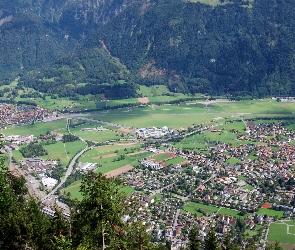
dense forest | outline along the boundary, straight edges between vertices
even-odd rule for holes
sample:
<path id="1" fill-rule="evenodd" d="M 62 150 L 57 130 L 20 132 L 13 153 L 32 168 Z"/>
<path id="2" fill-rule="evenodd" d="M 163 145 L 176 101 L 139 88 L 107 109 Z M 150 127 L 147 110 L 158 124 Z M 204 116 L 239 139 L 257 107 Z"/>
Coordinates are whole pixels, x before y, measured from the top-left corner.
<path id="1" fill-rule="evenodd" d="M 253 98 L 268 96 L 289 96 L 295 94 L 294 65 L 295 2 L 290 0 L 262 0 L 248 1 L 242 0 L 220 1 L 221 5 L 213 6 L 194 2 L 178 0 L 149 0 L 94 1 L 88 0 L 78 1 L 62 0 L 40 1 L 20 0 L 12 2 L 6 0 L 0 4 L 0 45 L 2 56 L 0 60 L 1 84 L 6 83 L 17 75 L 21 76 L 20 84 L 48 94 L 57 94 L 74 98 L 78 94 L 102 94 L 107 98 L 117 99 L 122 98 L 135 97 L 138 84 L 150 85 L 166 84 L 172 92 L 194 93 L 198 92 L 214 95 L 249 96 Z"/>

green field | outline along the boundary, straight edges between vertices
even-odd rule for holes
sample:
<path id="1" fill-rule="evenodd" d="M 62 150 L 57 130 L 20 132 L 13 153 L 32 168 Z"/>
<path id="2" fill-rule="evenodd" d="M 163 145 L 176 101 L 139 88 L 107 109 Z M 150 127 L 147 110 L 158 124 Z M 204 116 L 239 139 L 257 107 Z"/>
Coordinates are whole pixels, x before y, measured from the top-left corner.
<path id="1" fill-rule="evenodd" d="M 156 201 L 160 200 L 162 197 L 162 195 L 161 194 L 157 194 L 151 197 L 152 198 Z"/>
<path id="2" fill-rule="evenodd" d="M 80 192 L 80 188 L 81 182 L 75 182 L 75 184 L 65 189 L 65 193 L 69 193 L 68 192 L 72 195 L 71 196 L 73 199 L 82 200 L 83 197 L 81 193 Z"/>
<path id="3" fill-rule="evenodd" d="M 218 214 L 226 215 L 231 216 L 236 218 L 240 217 L 244 218 L 248 216 L 247 215 L 241 216 L 239 215 L 239 211 L 234 210 L 225 208 L 221 208 L 218 212 Z"/>
<path id="4" fill-rule="evenodd" d="M 172 165 L 177 164 L 179 164 L 186 161 L 187 160 L 181 157 L 177 157 L 175 158 L 174 158 L 165 162 L 165 164 L 171 165 L 172 163 Z"/>
<path id="5" fill-rule="evenodd" d="M 12 151 L 13 155 L 13 156 L 18 163 L 19 161 L 19 160 L 23 158 L 23 157 L 19 150 L 14 150 Z"/>
<path id="6" fill-rule="evenodd" d="M 9 128 L 4 130 L 0 130 L 1 134 L 2 132 L 5 136 L 14 135 L 30 135 L 39 136 L 40 134 L 44 134 L 52 131 L 63 134 L 67 134 L 66 127 L 66 120 L 59 120 L 57 121 L 43 123 L 45 122 L 39 122 L 32 124 L 34 125 L 17 126 Z"/>
<path id="7" fill-rule="evenodd" d="M 257 212 L 257 214 L 265 214 L 269 216 L 278 216 L 278 218 L 281 218 L 283 216 L 284 212 L 285 211 L 277 211 L 272 209 L 260 208 Z"/>
<path id="8" fill-rule="evenodd" d="M 71 132 L 77 136 L 82 138 L 86 140 L 97 142 L 103 142 L 113 140 L 124 139 L 119 134 L 115 132 L 110 130 L 98 131 L 81 131 L 80 129 L 76 128 L 75 129 L 71 129 Z"/>
<path id="9" fill-rule="evenodd" d="M 80 141 L 77 141 L 73 142 L 66 142 L 68 143 L 57 142 L 56 144 L 44 145 L 44 148 L 48 151 L 48 155 L 44 156 L 41 156 L 41 158 L 46 159 L 50 158 L 53 159 L 61 159 L 61 160 L 65 166 L 66 165 L 74 155 L 84 149 L 86 145 L 84 142 Z"/>
<path id="10" fill-rule="evenodd" d="M 210 121 L 217 117 L 223 116 L 224 117 L 229 116 L 224 114 L 218 114 L 208 113 L 205 115 L 198 110 L 194 113 L 194 112 L 183 109 L 174 111 L 168 105 L 167 109 L 158 110 L 154 110 L 150 107 L 147 109 L 140 109 L 141 113 L 136 115 L 132 112 L 124 114 L 117 112 L 116 116 L 102 116 L 97 119 L 101 120 L 121 124 L 127 126 L 131 126 L 137 128 L 147 127 L 151 127 L 155 126 L 160 127 L 166 126 L 170 128 L 186 128 L 194 124 L 198 124 Z"/>
<path id="11" fill-rule="evenodd" d="M 126 186 L 120 189 L 120 191 L 121 191 L 129 195 L 129 194 L 133 194 L 135 191 L 135 189 L 129 186 Z"/>
<path id="12" fill-rule="evenodd" d="M 139 161 L 142 157 L 141 154 L 137 154 L 129 156 L 125 154 L 124 159 L 117 160 L 121 156 L 119 155 L 113 151 L 109 151 L 102 153 L 98 153 L 98 148 L 96 148 L 86 152 L 80 157 L 78 161 L 80 162 L 87 163 L 96 163 L 101 166 L 95 171 L 97 172 L 106 173 L 108 172 L 124 166 L 127 165 L 133 165 Z"/>
<path id="13" fill-rule="evenodd" d="M 161 154 L 159 154 L 152 157 L 155 161 L 163 161 L 169 158 L 171 158 L 171 156 L 167 154 L 163 153 Z"/>
<path id="14" fill-rule="evenodd" d="M 252 191 L 254 188 L 254 187 L 250 185 L 247 185 L 242 188 Z"/>
<path id="15" fill-rule="evenodd" d="M 201 209 L 205 212 L 209 214 L 212 213 L 216 213 L 218 210 L 218 208 L 213 206 L 206 205 L 199 203 L 191 202 L 186 205 L 183 206 L 183 208 L 184 210 L 197 215 L 198 216 L 203 216 L 203 214 L 197 211 L 197 209 Z"/>
<path id="16" fill-rule="evenodd" d="M 295 242 L 295 235 L 291 234 L 287 234 L 287 225 L 285 224 L 281 224 L 281 222 L 276 222 L 278 223 L 272 223 L 270 226 L 268 237 L 268 240 L 282 242 L 280 243 L 285 243 L 294 244 Z M 291 229 L 293 233 L 294 232 L 293 229 L 294 226 L 290 226 L 289 229 Z"/>
<path id="17" fill-rule="evenodd" d="M 82 200 L 83 197 L 81 193 L 80 192 L 81 180 L 73 183 L 68 187 L 65 189 L 64 190 L 65 193 L 70 193 L 72 198 L 75 199 Z M 135 189 L 131 187 L 127 186 L 124 186 L 119 190 L 129 195 L 135 192 Z"/>

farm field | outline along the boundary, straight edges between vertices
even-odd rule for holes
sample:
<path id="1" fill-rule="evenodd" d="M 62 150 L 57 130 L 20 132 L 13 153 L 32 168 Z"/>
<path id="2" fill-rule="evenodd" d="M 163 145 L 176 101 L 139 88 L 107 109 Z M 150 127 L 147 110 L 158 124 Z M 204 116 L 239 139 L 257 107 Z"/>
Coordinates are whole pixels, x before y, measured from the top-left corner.
<path id="1" fill-rule="evenodd" d="M 213 118 L 221 116 L 220 114 L 208 114 L 204 115 L 192 114 L 188 114 L 182 113 L 184 114 L 154 114 L 156 115 L 150 114 L 145 114 L 136 116 L 134 115 L 126 115 L 107 116 L 103 116 L 99 117 L 99 120 L 110 122 L 118 123 L 129 127 L 131 123 L 133 127 L 138 128 L 147 127 L 151 127 L 155 126 L 160 127 L 166 126 L 169 128 L 185 128 L 193 125 L 194 124 L 198 124 L 206 122 L 213 119 Z M 225 117 L 227 115 L 221 115 Z M 178 119 L 175 118 L 178 116 Z"/>
<path id="2" fill-rule="evenodd" d="M 49 131 L 51 132 L 51 131 L 63 134 L 68 134 L 66 130 L 66 120 L 57 120 L 59 121 L 49 122 L 39 122 L 35 123 L 32 125 L 28 125 L 11 127 L 7 129 L 3 130 L 0 130 L 0 132 L 4 134 L 5 136 L 14 135 L 30 135 L 39 136 L 40 134 L 44 134 Z"/>
<path id="3" fill-rule="evenodd" d="M 64 165 L 64 166 L 68 163 L 73 156 L 84 148 L 85 148 L 86 144 L 84 142 L 80 141 L 77 141 L 73 142 L 66 142 L 68 143 L 57 142 L 56 144 L 44 145 L 44 148 L 48 151 L 48 155 L 39 157 L 45 159 L 51 158 L 52 159 L 56 159 L 60 158 Z"/>
<path id="4" fill-rule="evenodd" d="M 114 140 L 123 139 L 124 137 L 119 136 L 119 134 L 115 132 L 110 130 L 96 131 L 81 131 L 80 129 L 74 128 L 76 129 L 71 129 L 71 132 L 77 136 L 82 138 L 86 140 L 97 142 L 103 142 L 111 140 Z"/>
<path id="5" fill-rule="evenodd" d="M 83 197 L 81 193 L 80 192 L 81 181 L 77 181 L 73 183 L 68 187 L 63 190 L 64 193 L 70 193 L 73 199 L 82 200 Z M 129 186 L 124 186 L 119 190 L 129 195 L 135 192 L 135 189 Z"/>
<path id="6" fill-rule="evenodd" d="M 267 99 L 263 99 L 265 100 L 248 100 L 233 102 L 223 103 L 219 103 L 220 106 L 229 112 L 234 113 L 247 113 L 251 112 L 256 113 L 273 113 L 290 112 L 290 113 L 295 110 L 294 103 L 282 102 L 278 102 L 275 100 Z"/>

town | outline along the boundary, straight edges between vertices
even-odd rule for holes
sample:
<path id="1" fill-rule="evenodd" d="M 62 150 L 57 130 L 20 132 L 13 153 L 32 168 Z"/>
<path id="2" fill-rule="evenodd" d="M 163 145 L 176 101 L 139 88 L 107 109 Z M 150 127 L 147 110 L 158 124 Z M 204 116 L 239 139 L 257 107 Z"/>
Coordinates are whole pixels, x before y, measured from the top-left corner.
<path id="1" fill-rule="evenodd" d="M 292 223 L 295 213 L 294 181 L 295 161 L 295 132 L 287 128 L 288 122 L 277 119 L 272 122 L 258 122 L 240 120 L 222 121 L 217 119 L 209 124 L 201 124 L 185 130 L 172 129 L 165 126 L 161 128 L 127 128 L 124 135 L 120 125 L 87 118 L 68 118 L 63 133 L 59 133 L 60 129 L 36 136 L 30 134 L 5 136 L 6 150 L 14 157 L 17 152 L 21 152 L 22 156 L 14 160 L 14 170 L 24 175 L 31 193 L 42 200 L 44 207 L 43 212 L 53 217 L 56 206 L 62 209 L 65 216 L 70 216 L 66 201 L 71 195 L 67 190 L 80 179 L 89 171 L 103 171 L 108 158 L 120 165 L 113 170 L 104 172 L 120 179 L 133 191 L 128 194 L 130 198 L 138 201 L 135 215 L 146 227 L 154 242 L 171 241 L 173 249 L 180 249 L 187 244 L 190 231 L 195 224 L 199 229 L 199 237 L 202 241 L 213 226 L 220 238 L 229 233 L 241 244 L 247 239 L 253 238 L 259 248 L 264 249 L 276 225 Z M 73 145 L 79 143 L 84 143 L 78 151 L 72 152 L 70 164 L 73 168 L 68 179 L 61 183 L 65 165 L 64 159 L 52 158 L 46 150 L 51 145 L 58 145 L 66 151 L 66 161 L 70 160 L 69 154 L 66 149 L 66 143 Z M 93 150 L 97 147 L 101 149 L 108 146 L 125 146 L 130 144 L 130 150 L 126 148 L 121 153 L 117 150 L 100 156 Z M 101 135 L 111 133 L 115 136 L 134 138 L 130 141 L 111 140 L 106 137 L 104 142 L 97 143 L 92 135 Z M 193 145 L 190 149 L 177 146 L 177 141 L 185 140 L 192 137 Z M 215 141 L 207 136 L 234 138 L 230 141 Z M 120 161 L 124 162 L 127 156 L 132 160 L 132 164 L 121 166 Z M 14 123 L 22 121 L 23 117 L 19 117 Z M 225 131 L 223 126 L 231 127 Z M 132 147 L 135 143 L 140 146 Z"/>

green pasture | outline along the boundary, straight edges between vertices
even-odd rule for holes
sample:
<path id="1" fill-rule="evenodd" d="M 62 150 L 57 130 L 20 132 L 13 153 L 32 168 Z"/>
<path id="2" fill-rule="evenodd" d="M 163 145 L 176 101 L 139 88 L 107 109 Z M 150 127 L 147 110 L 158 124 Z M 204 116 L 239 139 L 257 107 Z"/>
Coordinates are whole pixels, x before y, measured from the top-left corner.
<path id="1" fill-rule="evenodd" d="M 95 108 L 99 109 L 102 108 L 114 107 L 119 105 L 128 104 L 139 104 L 137 98 L 131 98 L 129 99 L 112 100 L 106 100 L 96 101 L 95 104 Z"/>
<path id="2" fill-rule="evenodd" d="M 292 123 L 286 126 L 287 129 L 295 131 L 295 120 L 293 121 L 292 122 Z M 295 117 L 294 116 L 294 118 L 295 118 Z"/>
<path id="3" fill-rule="evenodd" d="M 139 160 L 150 156 L 154 153 L 150 152 L 141 152 L 141 153 L 130 155 L 129 156 L 129 157 L 134 158 Z"/>
<path id="4" fill-rule="evenodd" d="M 162 195 L 160 194 L 156 194 L 151 197 L 152 198 L 156 201 L 160 200 L 162 197 Z"/>
<path id="5" fill-rule="evenodd" d="M 225 208 L 221 208 L 218 212 L 218 214 L 231 216 L 236 218 L 240 217 L 243 218 L 247 217 L 247 215 L 241 216 L 239 215 L 239 211 L 234 210 Z"/>
<path id="6" fill-rule="evenodd" d="M 237 135 L 227 131 L 225 132 L 203 132 L 204 138 L 208 141 L 213 141 L 227 143 L 235 143 L 236 141 Z"/>
<path id="7" fill-rule="evenodd" d="M 92 163 L 96 163 L 102 166 L 95 171 L 97 172 L 106 173 L 108 172 L 124 166 L 127 165 L 133 165 L 138 162 L 138 158 L 137 160 L 136 157 L 127 156 L 126 155 L 124 159 L 118 160 L 120 156 L 118 155 L 113 156 L 106 158 L 100 158 L 101 155 L 98 155 L 94 150 L 90 150 L 81 156 L 78 161 L 80 162 L 87 163 L 87 162 Z M 110 154 L 112 153 L 111 151 Z"/>
<path id="8" fill-rule="evenodd" d="M 191 202 L 186 205 L 183 206 L 183 209 L 187 211 L 197 215 L 199 216 L 203 216 L 203 214 L 197 211 L 197 209 L 201 209 L 205 212 L 209 214 L 212 213 L 216 213 L 218 210 L 218 208 L 213 206 L 201 204 L 202 203 Z"/>
<path id="9" fill-rule="evenodd" d="M 97 142 L 103 142 L 111 140 L 124 139 L 119 134 L 115 132 L 110 130 L 96 131 L 81 131 L 80 129 L 74 128 L 76 129 L 71 129 L 71 132 L 77 136 L 82 138 L 86 140 Z"/>
<path id="10" fill-rule="evenodd" d="M 270 114 L 279 113 L 290 113 L 295 111 L 295 108 L 294 103 L 277 102 L 276 100 L 266 99 L 262 100 L 248 100 L 233 102 L 223 103 L 219 103 L 219 105 L 231 113 L 261 113 L 260 116 L 263 117 L 265 112 L 266 113 L 272 113 Z"/>
<path id="11" fill-rule="evenodd" d="M 111 157 L 113 158 L 108 158 L 107 162 L 106 159 L 103 159 L 97 162 L 100 164 L 102 164 L 102 166 L 98 168 L 95 172 L 97 172 L 106 173 L 124 166 L 127 165 L 134 165 L 135 162 L 138 162 L 133 159 L 127 156 L 124 160 L 116 161 L 111 161 L 115 158 L 118 158 L 116 157 Z M 102 161 L 103 160 L 105 161 Z"/>
<path id="12" fill-rule="evenodd" d="M 14 150 L 12 151 L 13 155 L 13 156 L 17 162 L 21 161 L 19 160 L 23 158 L 23 157 L 20 151 L 18 150 Z"/>
<path id="13" fill-rule="evenodd" d="M 254 190 L 254 187 L 250 185 L 247 185 L 242 188 L 249 190 L 250 191 Z"/>
<path id="14" fill-rule="evenodd" d="M 30 135 L 39 136 L 40 134 L 44 134 L 48 132 L 48 131 L 52 132 L 53 131 L 59 133 L 65 133 L 66 131 L 66 120 L 57 120 L 59 121 L 47 122 L 37 122 L 33 124 L 21 126 L 16 126 L 3 130 L 0 131 L 2 133 L 6 136 L 13 135 Z"/>
<path id="15" fill-rule="evenodd" d="M 129 115 L 123 114 L 125 115 L 107 116 L 102 116 L 98 118 L 104 121 L 118 123 L 127 126 L 131 126 L 136 128 L 149 127 L 155 126 L 160 127 L 166 126 L 170 128 L 175 128 L 188 127 L 194 124 L 198 124 L 206 122 L 212 120 L 213 118 L 221 116 L 220 114 L 216 115 L 217 114 L 208 114 L 206 115 L 178 113 L 179 114 L 155 114 L 155 115 L 146 112 L 146 114 L 138 115 Z"/>
<path id="16" fill-rule="evenodd" d="M 144 85 L 140 85 L 140 87 L 138 91 L 137 92 L 138 94 L 144 97 L 149 97 L 154 95 L 154 93 L 152 91 L 151 87 L 148 87 Z"/>
<path id="17" fill-rule="evenodd" d="M 44 156 L 41 156 L 41 158 L 46 159 L 50 158 L 52 159 L 56 159 L 60 158 L 64 165 L 65 165 L 69 162 L 72 157 L 83 149 L 84 149 L 86 145 L 84 142 L 80 141 L 76 141 L 72 142 L 68 142 L 66 143 L 60 142 L 56 142 L 58 143 L 48 145 L 44 145 L 44 148 L 48 151 L 48 155 Z"/>
<path id="18" fill-rule="evenodd" d="M 80 180 L 73 183 L 68 187 L 63 190 L 65 194 L 69 193 L 71 194 L 71 198 L 74 199 L 76 199 L 80 201 L 84 198 L 80 192 L 81 180 Z M 129 186 L 124 186 L 119 190 L 121 191 L 128 195 L 132 194 L 133 193 L 137 191 L 133 188 Z"/>
<path id="19" fill-rule="evenodd" d="M 238 131 L 238 132 L 243 134 L 245 130 L 246 126 L 247 125 L 243 124 L 245 123 L 240 121 L 238 122 L 239 121 L 231 123 L 220 125 L 222 126 L 217 126 L 216 129 L 227 131 L 232 134 L 230 131 L 233 130 L 233 129 Z"/>
<path id="20" fill-rule="evenodd" d="M 61 98 L 53 99 L 49 96 L 46 96 L 45 99 L 41 98 L 32 98 L 34 99 L 28 98 L 23 98 L 17 97 L 13 100 L 18 101 L 29 101 L 33 102 L 42 107 L 52 110 L 61 110 L 65 109 L 72 110 L 95 109 L 96 105 L 95 101 L 91 100 L 86 96 L 82 96 L 77 100 L 71 100 L 67 98 Z M 28 90 L 30 91 L 28 92 L 36 92 L 34 91 Z"/>
<path id="21" fill-rule="evenodd" d="M 106 145 L 97 147 L 84 153 L 81 157 L 86 157 L 84 156 L 91 157 L 95 157 L 110 154 L 115 152 L 113 151 L 118 151 L 126 149 L 129 150 L 137 146 L 133 144 L 134 145 Z"/>
<path id="22" fill-rule="evenodd" d="M 289 227 L 289 233 L 294 235 L 295 237 L 295 226 L 293 225 Z"/>
<path id="23" fill-rule="evenodd" d="M 127 194 L 128 195 L 133 194 L 136 190 L 133 188 L 129 186 L 125 186 L 119 190 Z"/>
<path id="24" fill-rule="evenodd" d="M 278 216 L 278 218 L 281 218 L 283 216 L 284 212 L 285 211 L 278 211 L 271 209 L 263 208 L 259 208 L 257 212 L 257 214 L 266 214 L 268 216 Z"/>
<path id="25" fill-rule="evenodd" d="M 150 114 L 154 115 L 159 114 L 157 115 L 166 114 L 170 115 L 187 114 L 191 114 L 208 113 L 207 110 L 203 104 L 189 105 L 187 105 L 184 103 L 180 104 L 170 104 L 156 105 L 152 105 L 150 104 L 142 107 L 138 107 L 124 108 L 114 110 L 110 110 L 106 113 L 106 116 L 113 115 L 122 115 L 126 116 L 143 115 L 150 115 Z"/>
<path id="26" fill-rule="evenodd" d="M 282 222 L 277 222 L 271 224 L 269 229 L 268 240 L 282 242 L 280 243 L 285 243 L 294 244 L 295 240 L 295 235 L 291 234 L 287 234 L 287 226 L 286 224 L 282 224 Z M 290 228 L 293 233 L 293 227 L 295 226 L 290 226 L 289 229 L 290 231 Z"/>
<path id="27" fill-rule="evenodd" d="M 79 182 L 75 182 L 74 185 L 69 186 L 69 187 L 64 190 L 66 194 L 67 193 L 69 192 L 71 194 L 71 198 L 73 199 L 77 199 L 77 200 L 81 201 L 83 197 L 81 193 L 80 192 L 81 181 L 77 181 Z"/>

